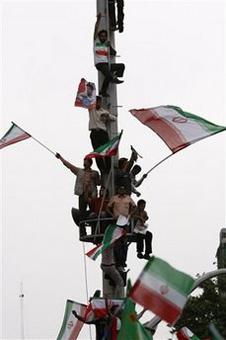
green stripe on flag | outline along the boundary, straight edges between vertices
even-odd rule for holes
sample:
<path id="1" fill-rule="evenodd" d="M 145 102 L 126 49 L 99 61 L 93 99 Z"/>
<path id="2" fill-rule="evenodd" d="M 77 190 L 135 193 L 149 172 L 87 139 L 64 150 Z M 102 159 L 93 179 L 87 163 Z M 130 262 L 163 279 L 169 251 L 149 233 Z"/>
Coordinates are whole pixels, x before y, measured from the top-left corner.
<path id="1" fill-rule="evenodd" d="M 183 295 L 187 295 L 190 292 L 194 282 L 194 279 L 190 276 L 182 272 L 177 270 L 171 266 L 166 262 L 160 259 L 155 257 L 154 259 L 149 260 L 144 269 L 144 270 L 160 279 L 166 281 L 168 285 L 179 292 Z"/>
<path id="2" fill-rule="evenodd" d="M 210 132 L 211 133 L 215 133 L 220 132 L 226 130 L 226 127 L 217 125 L 201 117 L 188 112 L 183 111 L 181 108 L 172 106 L 168 106 L 168 107 L 173 109 L 186 118 L 190 119 L 200 124 L 205 130 Z"/>

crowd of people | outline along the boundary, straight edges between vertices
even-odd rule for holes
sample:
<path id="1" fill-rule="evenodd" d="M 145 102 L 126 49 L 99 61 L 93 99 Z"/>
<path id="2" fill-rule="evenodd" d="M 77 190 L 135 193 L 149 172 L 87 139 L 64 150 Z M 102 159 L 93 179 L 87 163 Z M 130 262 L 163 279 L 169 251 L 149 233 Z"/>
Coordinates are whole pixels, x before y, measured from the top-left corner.
<path id="1" fill-rule="evenodd" d="M 92 169 L 93 161 L 89 158 L 84 158 L 82 168 L 74 165 L 65 159 L 57 152 L 56 156 L 76 177 L 74 189 L 74 194 L 78 196 L 78 222 L 80 230 L 80 238 L 82 241 L 87 234 L 87 225 L 91 227 L 91 231 L 92 235 L 103 235 L 110 222 L 112 224 L 125 229 L 127 233 L 133 234 L 137 248 L 137 257 L 140 259 L 149 259 L 152 252 L 152 234 L 148 229 L 147 225 L 148 215 L 145 209 L 146 205 L 145 200 L 140 199 L 136 204 L 131 196 L 135 195 L 140 198 L 141 194 L 137 189 L 148 175 L 144 174 L 137 180 L 137 176 L 142 170 L 138 164 L 134 164 L 138 159 L 138 155 L 134 148 L 131 147 L 131 155 L 129 159 L 124 157 L 118 159 L 117 165 L 112 172 L 111 157 L 100 157 L 96 158 L 96 164 L 99 171 Z M 107 90 L 110 82 L 117 84 L 123 82 L 117 78 L 122 77 L 125 69 L 124 64 L 118 64 L 110 62 L 112 56 L 116 56 L 116 52 L 110 44 L 108 40 L 108 34 L 106 30 L 100 30 L 101 12 L 97 16 L 94 33 L 94 56 L 95 66 L 104 76 L 101 88 L 94 107 L 88 108 L 89 116 L 89 127 L 91 144 L 94 150 L 110 141 L 108 130 L 109 131 L 110 124 L 117 118 L 108 110 L 103 107 L 101 98 L 109 96 Z M 129 243 L 125 235 L 115 242 L 103 252 L 102 257 L 101 268 L 107 278 L 115 290 L 115 296 L 119 296 L 126 282 L 126 263 L 128 247 Z M 122 13 L 122 1 L 117 1 L 118 9 L 118 23 L 112 15 L 112 7 L 116 3 L 113 1 L 109 1 L 110 21 L 112 31 L 117 26 L 120 32 L 123 30 Z M 114 188 L 112 196 L 109 195 L 109 180 L 110 176 L 113 178 Z M 93 85 L 87 83 L 88 90 L 93 91 Z M 119 224 L 118 220 L 124 218 L 124 222 Z"/>

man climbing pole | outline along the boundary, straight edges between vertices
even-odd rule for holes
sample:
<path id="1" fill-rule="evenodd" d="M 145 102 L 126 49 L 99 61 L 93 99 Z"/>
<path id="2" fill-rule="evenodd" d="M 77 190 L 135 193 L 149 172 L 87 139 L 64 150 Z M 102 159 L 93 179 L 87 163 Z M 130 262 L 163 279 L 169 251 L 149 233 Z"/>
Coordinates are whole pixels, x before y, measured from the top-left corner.
<path id="1" fill-rule="evenodd" d="M 103 145 L 109 141 L 109 136 L 107 130 L 107 126 L 111 121 L 115 121 L 116 117 L 109 112 L 109 111 L 102 108 L 102 99 L 99 95 L 96 98 L 96 108 L 94 109 L 89 110 L 89 123 L 90 137 L 92 145 L 94 150 L 98 148 L 99 146 Z M 110 157 L 104 157 L 100 158 L 96 158 L 96 162 L 99 169 L 101 173 L 101 178 L 103 178 L 103 175 L 109 173 L 111 166 L 111 161 Z"/>
<path id="2" fill-rule="evenodd" d="M 60 159 L 63 164 L 77 177 L 76 180 L 74 190 L 74 194 L 79 196 L 79 206 L 80 220 L 86 219 L 86 211 L 90 201 L 92 198 L 97 196 L 97 185 L 100 185 L 100 180 L 99 173 L 96 171 L 91 169 L 92 163 L 92 159 L 84 159 L 84 168 L 80 168 L 70 163 L 66 160 L 58 153 L 55 154 L 56 158 Z M 86 235 L 85 225 L 80 226 L 80 236 Z"/>
<path id="3" fill-rule="evenodd" d="M 94 34 L 94 60 L 97 70 L 101 72 L 104 76 L 104 80 L 99 94 L 105 97 L 109 97 L 109 94 L 107 92 L 108 86 L 110 82 L 117 84 L 124 82 L 120 80 L 119 81 L 118 77 L 122 77 L 125 69 L 125 65 L 121 63 L 110 63 L 111 57 L 116 55 L 116 51 L 113 49 L 108 40 L 108 35 L 106 30 L 99 30 L 100 21 L 102 16 L 100 12 L 97 16 L 97 20 L 95 25 Z"/>

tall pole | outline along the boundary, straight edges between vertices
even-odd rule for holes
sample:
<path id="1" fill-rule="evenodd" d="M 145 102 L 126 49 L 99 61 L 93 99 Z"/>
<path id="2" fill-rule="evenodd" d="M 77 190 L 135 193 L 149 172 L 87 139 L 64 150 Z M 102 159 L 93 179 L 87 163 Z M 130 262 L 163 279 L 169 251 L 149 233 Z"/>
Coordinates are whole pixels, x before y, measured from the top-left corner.
<path id="1" fill-rule="evenodd" d="M 108 32 L 108 39 L 110 42 L 111 46 L 115 48 L 115 42 L 114 31 L 110 31 L 109 18 L 109 13 L 108 0 L 96 0 L 97 12 L 102 14 L 99 30 L 103 29 Z M 117 89 L 114 83 L 109 84 L 108 92 L 110 96 L 103 100 L 103 106 L 107 109 L 109 109 L 111 113 L 117 117 L 118 115 L 117 93 Z M 112 286 L 109 285 L 109 281 L 104 278 L 104 272 L 103 275 L 103 297 L 113 297 L 113 291 Z M 112 157 L 111 164 L 111 185 L 109 189 L 111 195 L 114 195 L 115 191 L 114 184 L 114 168 L 117 163 L 117 157 Z M 111 139 L 117 135 L 118 135 L 118 124 L 117 119 L 111 122 L 108 131 L 110 138 Z M 98 71 L 98 85 L 100 90 L 103 79 L 103 75 Z M 124 294 L 124 288 L 120 295 L 123 296 Z M 112 58 L 112 62 L 115 62 L 115 58 Z M 110 68 L 110 61 L 109 66 Z"/>

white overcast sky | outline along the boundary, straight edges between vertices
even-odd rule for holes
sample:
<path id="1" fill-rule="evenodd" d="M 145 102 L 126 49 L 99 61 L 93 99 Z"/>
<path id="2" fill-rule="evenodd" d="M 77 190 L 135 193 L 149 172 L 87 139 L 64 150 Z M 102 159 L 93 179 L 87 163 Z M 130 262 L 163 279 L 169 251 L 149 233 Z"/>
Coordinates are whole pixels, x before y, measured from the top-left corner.
<path id="1" fill-rule="evenodd" d="M 2 196 L 3 313 L 3 339 L 20 339 L 20 314 L 19 291 L 21 280 L 24 286 L 24 304 L 25 334 L 27 339 L 55 339 L 62 323 L 66 298 L 86 303 L 82 244 L 78 240 L 78 230 L 71 219 L 70 208 L 77 205 L 77 197 L 73 196 L 74 176 L 51 154 L 31 139 L 1 150 Z M 124 84 L 118 86 L 118 103 L 124 107 L 119 109 L 119 129 L 124 129 L 120 150 L 120 156 L 129 156 L 131 143 L 144 156 L 140 163 L 145 172 L 170 152 L 163 142 L 151 131 L 130 115 L 129 109 L 171 104 L 203 117 L 220 125 L 226 125 L 225 42 L 225 1 L 158 1 L 126 0 L 125 5 L 125 30 L 123 34 L 116 34 L 117 48 L 120 59 L 126 66 Z M 2 89 L 1 138 L 13 121 L 31 134 L 75 164 L 81 167 L 83 156 L 92 150 L 88 130 L 88 115 L 86 110 L 73 107 L 76 90 L 81 76 L 96 83 L 97 74 L 93 65 L 92 36 L 96 13 L 96 0 L 76 0 L 72 1 L 5 1 L 1 2 L 2 26 Z M 219 231 L 225 224 L 225 132 L 197 143 L 178 153 L 151 173 L 141 188 L 142 196 L 147 202 L 147 210 L 150 217 L 149 226 L 154 235 L 153 242 L 153 253 L 193 276 L 216 268 L 213 263 L 219 240 Z M 101 286 L 100 262 L 87 259 L 89 294 Z M 129 250 L 128 263 L 132 280 L 136 279 L 146 262 L 136 259 L 135 244 Z M 168 329 L 161 326 L 153 339 L 167 339 Z M 88 327 L 85 327 L 80 339 L 89 339 Z M 87 250 L 91 248 L 91 244 L 86 246 Z"/>

